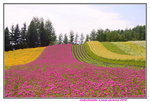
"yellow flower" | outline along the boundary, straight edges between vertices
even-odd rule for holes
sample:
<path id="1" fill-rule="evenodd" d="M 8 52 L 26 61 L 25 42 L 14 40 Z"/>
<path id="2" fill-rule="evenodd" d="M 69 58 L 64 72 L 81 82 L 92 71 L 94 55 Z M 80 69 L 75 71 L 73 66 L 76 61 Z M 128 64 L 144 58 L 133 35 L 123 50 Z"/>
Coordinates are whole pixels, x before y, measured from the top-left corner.
<path id="1" fill-rule="evenodd" d="M 39 48 L 35 48 L 21 49 L 13 51 L 4 52 L 4 65 L 6 66 L 21 65 L 28 63 L 35 60 L 35 59 L 39 57 L 39 56 L 45 48 L 46 47 L 37 47 Z"/>

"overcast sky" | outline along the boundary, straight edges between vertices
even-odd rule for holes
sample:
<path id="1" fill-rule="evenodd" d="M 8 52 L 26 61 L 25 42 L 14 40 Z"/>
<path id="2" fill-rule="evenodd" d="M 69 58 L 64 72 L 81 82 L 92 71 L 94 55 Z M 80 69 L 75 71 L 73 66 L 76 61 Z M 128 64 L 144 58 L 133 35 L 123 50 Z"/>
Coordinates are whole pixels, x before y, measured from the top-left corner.
<path id="1" fill-rule="evenodd" d="M 53 4 L 39 5 L 35 4 L 25 5 L 20 5 L 10 4 L 12 5 L 5 4 L 5 15 L 4 13 L 5 28 L 7 25 L 10 29 L 11 25 L 14 25 L 18 24 L 21 28 L 23 24 L 25 21 L 28 26 L 33 17 L 43 17 L 45 21 L 47 19 L 51 20 L 57 34 L 64 33 L 62 34 L 69 33 L 71 29 L 72 30 L 76 33 L 77 31 L 80 35 L 81 33 L 88 34 L 90 33 L 92 29 L 97 29 L 101 28 L 104 29 L 108 28 L 112 30 L 117 29 L 123 29 L 135 27 L 137 25 L 145 25 L 146 23 L 146 6 L 143 4 L 115 4 L 104 4 L 83 4 L 65 4 L 67 5 L 61 4 Z"/>

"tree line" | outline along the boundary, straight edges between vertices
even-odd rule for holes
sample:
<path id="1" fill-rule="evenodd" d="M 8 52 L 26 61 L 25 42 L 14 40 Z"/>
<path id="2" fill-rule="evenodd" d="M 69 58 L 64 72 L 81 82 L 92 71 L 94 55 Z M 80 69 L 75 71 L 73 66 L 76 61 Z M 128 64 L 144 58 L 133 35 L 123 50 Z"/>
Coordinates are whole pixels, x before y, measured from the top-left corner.
<path id="1" fill-rule="evenodd" d="M 62 34 L 61 33 L 58 37 L 58 41 L 57 44 L 69 44 L 67 43 L 72 44 L 83 44 L 84 42 L 84 37 L 83 33 L 79 36 L 77 32 L 75 35 L 73 31 L 70 31 L 69 35 L 69 39 L 67 35 L 68 34 L 64 34 L 64 38 Z M 80 40 L 79 38 L 80 36 Z"/>
<path id="2" fill-rule="evenodd" d="M 142 26 L 137 26 L 131 29 L 119 30 L 121 29 L 117 30 L 112 30 L 112 31 L 108 29 L 103 30 L 103 29 L 94 30 L 94 29 L 92 30 L 90 34 L 86 34 L 86 37 L 84 37 L 82 33 L 80 36 L 80 39 L 77 38 L 79 37 L 78 33 L 75 34 L 72 30 L 70 33 L 70 42 L 68 39 L 65 33 L 64 37 L 64 41 L 63 38 L 62 34 L 59 35 L 58 44 L 65 44 L 69 43 L 74 44 L 82 44 L 87 41 L 100 41 L 102 42 L 107 41 L 111 42 L 111 41 L 115 42 L 116 41 L 132 41 L 141 40 L 145 40 L 145 25 Z"/>
<path id="3" fill-rule="evenodd" d="M 119 30 L 121 29 L 117 30 L 113 30 L 111 31 L 108 29 L 102 30 L 104 29 L 98 29 L 97 31 L 93 30 L 91 31 L 90 38 L 86 40 L 90 40 L 89 39 L 93 41 L 114 41 L 112 42 L 119 41 L 130 41 L 141 40 L 145 40 L 145 32 L 146 34 L 145 29 L 145 25 L 142 26 L 137 26 L 131 29 Z"/>
<path id="4" fill-rule="evenodd" d="M 68 34 L 59 34 L 59 36 L 57 37 L 53 26 L 51 21 L 50 20 L 46 20 L 45 23 L 43 18 L 33 17 L 28 27 L 27 26 L 25 22 L 23 25 L 20 30 L 20 28 L 18 24 L 15 25 L 17 26 L 12 25 L 10 31 L 7 26 L 4 31 L 5 35 L 5 51 L 20 49 L 26 48 L 30 48 L 39 47 L 57 44 L 69 44 L 67 43 L 74 44 L 82 44 L 87 41 L 128 41 L 141 40 L 145 40 L 145 25 L 143 26 L 137 26 L 131 29 L 120 30 L 111 30 L 107 29 L 103 30 L 103 29 L 92 30 L 90 34 L 86 34 L 86 36 L 85 36 L 82 34 L 79 35 L 77 32 L 75 35 L 74 31 L 70 31 L 69 36 L 66 35 Z"/>
<path id="5" fill-rule="evenodd" d="M 15 25 L 17 26 L 12 25 L 11 28 L 11 30 L 8 29 L 8 27 L 6 27 L 4 33 L 5 31 L 5 51 L 13 50 L 17 49 L 28 48 L 32 48 L 36 47 L 52 45 L 55 44 L 56 38 L 55 30 L 54 29 L 52 25 L 52 22 L 50 20 L 46 20 L 45 23 L 43 18 L 34 17 L 31 21 L 28 27 L 28 29 L 26 23 L 24 23 L 22 28 L 20 29 L 18 24 Z"/>

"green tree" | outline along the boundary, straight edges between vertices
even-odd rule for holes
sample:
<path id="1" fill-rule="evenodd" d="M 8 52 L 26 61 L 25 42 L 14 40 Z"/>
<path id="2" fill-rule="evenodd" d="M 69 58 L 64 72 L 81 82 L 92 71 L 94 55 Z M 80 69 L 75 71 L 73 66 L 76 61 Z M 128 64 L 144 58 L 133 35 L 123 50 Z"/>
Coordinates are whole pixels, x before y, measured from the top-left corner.
<path id="1" fill-rule="evenodd" d="M 48 19 L 45 23 L 45 29 L 48 36 L 49 42 L 50 46 L 51 45 L 55 44 L 56 40 L 55 30 L 54 29 L 52 25 L 52 22 L 49 20 Z"/>
<path id="2" fill-rule="evenodd" d="M 33 17 L 32 22 L 33 20 L 36 31 L 36 34 L 38 39 L 36 43 L 36 47 L 39 46 L 41 46 L 40 41 L 40 33 L 41 21 L 42 23 L 44 19 L 43 18 Z"/>
<path id="3" fill-rule="evenodd" d="M 5 31 L 5 51 L 9 51 L 10 49 L 10 42 L 9 31 L 8 27 L 6 27 L 4 33 Z"/>
<path id="4" fill-rule="evenodd" d="M 97 29 L 97 34 L 96 39 L 99 41 L 106 41 L 106 36 L 103 29 L 99 29 L 98 31 Z"/>
<path id="5" fill-rule="evenodd" d="M 97 35 L 96 36 L 96 31 L 93 29 L 90 34 L 90 40 L 92 41 L 96 41 Z"/>
<path id="6" fill-rule="evenodd" d="M 63 40 L 64 44 L 68 44 L 68 38 L 66 34 L 64 36 L 64 42 Z"/>
<path id="7" fill-rule="evenodd" d="M 14 35 L 14 47 L 15 49 L 19 49 L 20 48 L 19 44 L 20 46 L 21 40 L 21 35 L 18 23 L 15 28 Z"/>
<path id="8" fill-rule="evenodd" d="M 42 20 L 41 25 L 39 30 L 40 36 L 40 40 L 41 46 L 48 46 L 49 44 L 48 32 L 47 34 L 46 31 L 44 27 L 44 22 Z"/>
<path id="9" fill-rule="evenodd" d="M 60 34 L 58 40 L 58 44 L 62 44 L 62 39 L 63 41 L 62 36 L 63 38 L 62 34 Z"/>
<path id="10" fill-rule="evenodd" d="M 82 33 L 80 39 L 80 44 L 83 44 L 84 40 L 84 37 Z"/>
<path id="11" fill-rule="evenodd" d="M 106 36 L 106 41 L 111 41 L 111 32 L 105 32 Z"/>
<path id="12" fill-rule="evenodd" d="M 37 47 L 39 42 L 38 39 L 38 33 L 36 28 L 36 24 L 33 19 L 30 23 L 29 28 L 28 26 L 27 40 L 29 48 Z"/>
<path id="13" fill-rule="evenodd" d="M 145 25 L 141 27 L 140 34 L 140 40 L 145 40 L 146 38 L 145 34 L 146 36 L 146 32 Z"/>
<path id="14" fill-rule="evenodd" d="M 27 35 L 27 32 L 26 23 L 24 23 L 22 28 L 21 29 L 21 41 L 20 48 L 27 48 L 28 44 L 27 46 L 27 37 L 26 39 Z"/>
<path id="15" fill-rule="evenodd" d="M 90 41 L 89 36 L 87 33 L 86 37 L 86 41 L 85 39 L 86 43 L 88 41 Z"/>
<path id="16" fill-rule="evenodd" d="M 11 26 L 10 38 L 10 42 L 11 50 L 12 50 L 16 49 L 14 48 L 15 40 L 14 30 L 15 31 L 14 25 Z"/>
<path id="17" fill-rule="evenodd" d="M 70 43 L 73 44 L 74 38 L 74 32 L 72 31 L 70 31 Z"/>
<path id="18" fill-rule="evenodd" d="M 77 44 L 78 42 L 78 37 L 79 37 L 77 32 L 75 36 L 74 43 Z"/>

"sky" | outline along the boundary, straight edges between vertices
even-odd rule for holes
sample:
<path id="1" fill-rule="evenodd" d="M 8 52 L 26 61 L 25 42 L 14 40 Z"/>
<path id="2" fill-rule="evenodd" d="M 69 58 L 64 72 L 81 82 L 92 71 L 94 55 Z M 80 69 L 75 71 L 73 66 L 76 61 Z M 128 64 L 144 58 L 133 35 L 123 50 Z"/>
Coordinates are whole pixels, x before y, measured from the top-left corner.
<path id="1" fill-rule="evenodd" d="M 92 30 L 93 29 L 104 29 L 108 28 L 111 30 L 123 29 L 132 28 L 138 25 L 145 25 L 146 23 L 146 5 L 142 4 L 27 4 L 17 4 L 19 5 L 13 4 L 5 4 L 4 9 L 4 23 L 5 27 L 8 26 L 9 28 L 13 25 L 19 24 L 20 27 L 22 27 L 25 21 L 28 26 L 33 17 L 43 17 L 45 21 L 48 19 L 52 22 L 54 28 L 57 35 L 61 33 L 63 34 L 67 33 L 67 34 L 72 30 L 76 33 L 80 34 L 83 33 L 84 35 L 89 34 Z"/>

